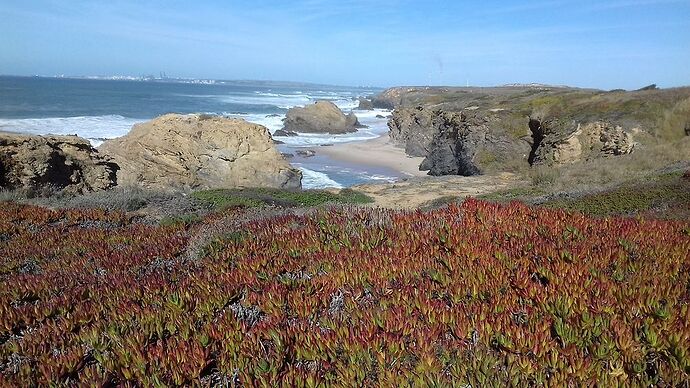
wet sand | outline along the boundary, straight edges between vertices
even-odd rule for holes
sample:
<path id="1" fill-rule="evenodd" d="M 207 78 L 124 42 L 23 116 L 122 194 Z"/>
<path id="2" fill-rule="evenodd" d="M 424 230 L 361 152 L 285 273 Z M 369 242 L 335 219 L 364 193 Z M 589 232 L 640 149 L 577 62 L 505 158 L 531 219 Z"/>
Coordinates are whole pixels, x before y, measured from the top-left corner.
<path id="1" fill-rule="evenodd" d="M 426 171 L 419 171 L 419 164 L 425 159 L 421 157 L 411 157 L 405 154 L 404 149 L 395 147 L 390 141 L 388 134 L 385 134 L 380 137 L 370 140 L 355 142 L 338 144 L 330 146 L 322 146 L 314 148 L 317 154 L 325 155 L 333 159 L 363 165 L 388 168 L 400 172 L 402 176 L 426 176 Z"/>

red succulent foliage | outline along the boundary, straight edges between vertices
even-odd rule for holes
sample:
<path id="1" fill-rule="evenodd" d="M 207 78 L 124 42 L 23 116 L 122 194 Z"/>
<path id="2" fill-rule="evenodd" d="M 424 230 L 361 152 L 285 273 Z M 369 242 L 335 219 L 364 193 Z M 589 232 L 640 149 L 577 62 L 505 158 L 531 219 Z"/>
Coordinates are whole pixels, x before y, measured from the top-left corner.
<path id="1" fill-rule="evenodd" d="M 558 210 L 534 209 L 518 203 L 499 205 L 471 199 L 430 213 L 337 207 L 303 216 L 285 216 L 245 223 L 240 230 L 213 239 L 196 259 L 184 254 L 193 230 L 180 226 L 155 227 L 131 223 L 124 215 L 99 211 L 57 211 L 8 203 L 0 205 L 0 385 L 31 386 L 39 384 L 206 385 L 219 382 L 229 385 L 465 385 L 622 385 L 681 384 L 690 378 L 690 227 L 687 223 L 619 218 L 593 218 Z"/>

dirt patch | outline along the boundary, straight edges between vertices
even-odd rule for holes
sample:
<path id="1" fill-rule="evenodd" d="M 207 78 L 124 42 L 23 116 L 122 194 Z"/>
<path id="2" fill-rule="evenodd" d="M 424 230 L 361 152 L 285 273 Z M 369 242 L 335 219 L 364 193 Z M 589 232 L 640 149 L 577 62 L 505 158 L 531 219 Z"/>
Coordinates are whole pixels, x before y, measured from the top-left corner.
<path id="1" fill-rule="evenodd" d="M 352 188 L 367 195 L 375 201 L 371 205 L 388 208 L 417 208 L 432 201 L 445 197 L 453 197 L 464 198 L 469 196 L 473 197 L 518 186 L 522 183 L 517 175 L 510 173 L 502 173 L 497 175 L 483 175 L 466 177 L 460 176 L 425 177 L 411 178 L 407 180 L 393 183 L 365 184 L 354 186 Z"/>

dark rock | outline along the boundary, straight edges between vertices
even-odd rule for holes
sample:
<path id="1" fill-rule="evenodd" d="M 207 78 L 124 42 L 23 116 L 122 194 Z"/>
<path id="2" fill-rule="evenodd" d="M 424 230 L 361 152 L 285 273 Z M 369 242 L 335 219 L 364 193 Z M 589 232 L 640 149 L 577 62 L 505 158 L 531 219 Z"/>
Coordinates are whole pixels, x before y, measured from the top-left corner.
<path id="1" fill-rule="evenodd" d="M 430 146 L 430 150 L 429 154 L 420 165 L 420 171 L 429 171 L 429 175 L 435 176 L 450 175 L 454 175 L 471 176 L 480 174 L 480 170 L 472 159 L 477 143 L 477 133 L 473 133 L 467 130 L 445 130 L 435 136 Z"/>
<path id="2" fill-rule="evenodd" d="M 298 150 L 297 149 L 296 154 L 303 157 L 313 157 L 316 153 L 315 151 L 311 150 L 307 149 L 309 150 Z"/>
<path id="3" fill-rule="evenodd" d="M 690 136 L 690 122 L 689 122 L 685 124 L 684 131 L 686 136 Z"/>
<path id="4" fill-rule="evenodd" d="M 290 132 L 317 133 L 343 134 L 344 133 L 356 132 L 359 125 L 357 118 L 353 113 L 346 115 L 333 103 L 329 101 L 317 101 L 316 103 L 303 107 L 297 107 L 289 109 L 285 117 L 283 130 Z"/>
<path id="5" fill-rule="evenodd" d="M 281 154 L 284 158 L 289 159 L 293 158 L 295 155 L 291 153 L 281 153 Z"/>
<path id="6" fill-rule="evenodd" d="M 266 118 L 279 117 L 281 116 L 278 114 L 269 114 L 265 116 Z"/>
<path id="7" fill-rule="evenodd" d="M 641 88 L 635 91 L 645 91 L 654 90 L 658 90 L 658 88 L 656 84 L 652 84 Z"/>
<path id="8" fill-rule="evenodd" d="M 459 125 L 457 121 L 460 116 L 456 116 L 439 111 L 435 111 L 422 107 L 399 109 L 394 111 L 391 119 L 388 121 L 389 133 L 390 138 L 394 144 L 404 148 L 408 155 L 424 157 L 428 155 L 430 149 L 430 145 L 436 134 L 443 130 L 453 128 Z"/>
<path id="9" fill-rule="evenodd" d="M 360 110 L 373 110 L 374 108 L 373 104 L 371 100 L 366 98 L 359 98 L 359 105 L 357 109 Z"/>
<path id="10" fill-rule="evenodd" d="M 394 144 L 403 147 L 409 155 L 426 157 L 420 166 L 420 171 L 429 171 L 429 175 L 459 175 L 468 176 L 478 174 L 495 162 L 526 154 L 529 149 L 526 142 L 511 138 L 501 133 L 492 130 L 488 118 L 477 116 L 468 116 L 460 112 L 447 112 L 420 107 L 394 110 L 393 117 L 389 122 L 389 135 Z"/>
<path id="11" fill-rule="evenodd" d="M 273 143 L 277 145 L 284 144 L 285 144 L 285 143 L 279 140 L 273 139 Z"/>
<path id="12" fill-rule="evenodd" d="M 387 118 L 384 116 L 379 114 L 374 117 L 382 119 Z"/>
<path id="13" fill-rule="evenodd" d="M 278 130 L 276 130 L 273 135 L 275 137 L 291 137 L 298 136 L 298 133 L 292 131 L 288 131 L 280 129 Z"/>
<path id="14" fill-rule="evenodd" d="M 335 144 L 329 143 L 327 144 L 322 144 L 319 146 L 326 147 L 332 146 Z"/>

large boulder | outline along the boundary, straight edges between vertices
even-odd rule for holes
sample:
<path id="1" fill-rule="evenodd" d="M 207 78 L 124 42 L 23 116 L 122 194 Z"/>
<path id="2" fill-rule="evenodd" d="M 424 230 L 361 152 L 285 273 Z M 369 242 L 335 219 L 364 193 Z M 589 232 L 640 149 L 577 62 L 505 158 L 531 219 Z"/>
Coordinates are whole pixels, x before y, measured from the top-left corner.
<path id="1" fill-rule="evenodd" d="M 565 122 L 558 120 L 543 120 L 536 118 L 532 118 L 529 125 L 533 135 L 533 146 L 529 158 L 530 164 L 567 164 L 595 158 L 628 154 L 632 152 L 636 144 L 633 138 L 632 131 L 626 131 L 621 127 L 605 121 L 597 121 L 589 123 Z"/>
<path id="2" fill-rule="evenodd" d="M 360 97 L 359 100 L 358 110 L 373 110 L 374 108 L 372 101 L 369 99 Z"/>
<path id="3" fill-rule="evenodd" d="M 116 185 L 116 173 L 118 166 L 108 159 L 101 156 L 91 145 L 88 140 L 75 136 L 62 136 L 50 135 L 44 136 L 26 135 L 1 132 L 0 137 L 0 187 L 6 189 L 25 189 L 39 192 L 45 189 L 56 189 L 71 193 L 81 193 L 104 190 Z"/>
<path id="4" fill-rule="evenodd" d="M 99 148 L 101 152 L 111 156 L 121 168 L 118 177 L 118 184 L 136 184 L 152 188 L 185 190 L 196 189 L 244 187 L 301 188 L 301 172 L 292 168 L 275 147 L 267 128 L 243 120 L 211 116 L 167 114 L 150 121 L 135 125 L 126 136 L 104 142 Z"/>
<path id="5" fill-rule="evenodd" d="M 341 134 L 355 132 L 361 126 L 353 113 L 346 115 L 333 103 L 329 101 L 318 101 L 313 104 L 302 107 L 296 107 L 289 109 L 284 120 L 284 125 L 283 130 L 289 132 Z"/>

